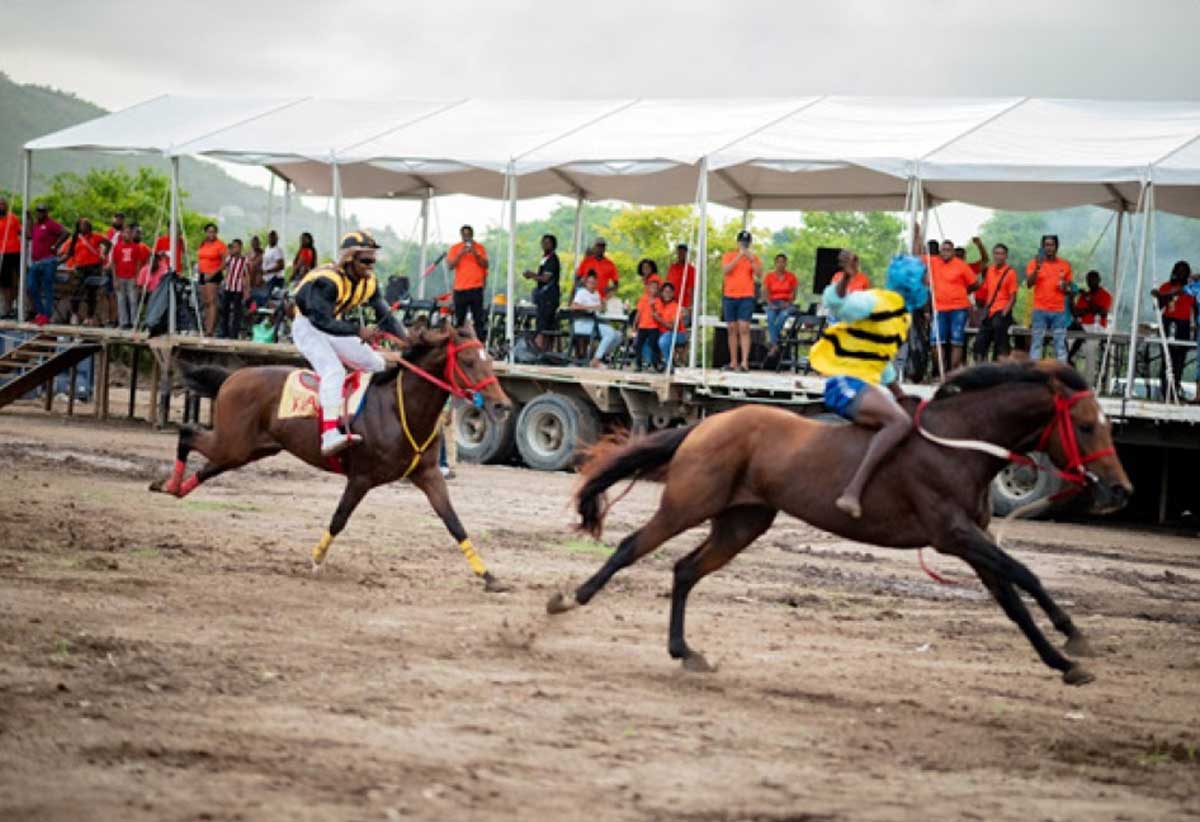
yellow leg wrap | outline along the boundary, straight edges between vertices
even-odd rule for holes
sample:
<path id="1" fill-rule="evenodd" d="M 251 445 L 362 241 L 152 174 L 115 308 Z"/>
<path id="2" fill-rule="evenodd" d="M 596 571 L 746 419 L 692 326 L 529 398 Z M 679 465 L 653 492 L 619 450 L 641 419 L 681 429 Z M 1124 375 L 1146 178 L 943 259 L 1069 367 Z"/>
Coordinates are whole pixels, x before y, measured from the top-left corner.
<path id="1" fill-rule="evenodd" d="M 486 567 L 474 549 L 469 539 L 465 539 L 458 544 L 472 570 L 478 576 L 483 576 L 486 572 Z"/>
<path id="2" fill-rule="evenodd" d="M 314 565 L 318 565 L 322 564 L 331 545 L 334 538 L 327 529 L 323 535 L 317 545 L 313 548 L 312 557 Z"/>

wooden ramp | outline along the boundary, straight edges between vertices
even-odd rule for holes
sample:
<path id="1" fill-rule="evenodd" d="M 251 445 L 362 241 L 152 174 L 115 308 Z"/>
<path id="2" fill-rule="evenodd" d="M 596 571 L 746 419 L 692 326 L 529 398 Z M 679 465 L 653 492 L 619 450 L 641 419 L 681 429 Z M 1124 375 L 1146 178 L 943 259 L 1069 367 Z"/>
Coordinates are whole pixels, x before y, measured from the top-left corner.
<path id="1" fill-rule="evenodd" d="M 0 356 L 0 409 L 43 384 L 50 382 L 59 374 L 71 368 L 99 351 L 101 346 L 95 343 L 73 341 L 61 342 L 54 336 L 41 333 L 32 336 L 21 344 Z"/>

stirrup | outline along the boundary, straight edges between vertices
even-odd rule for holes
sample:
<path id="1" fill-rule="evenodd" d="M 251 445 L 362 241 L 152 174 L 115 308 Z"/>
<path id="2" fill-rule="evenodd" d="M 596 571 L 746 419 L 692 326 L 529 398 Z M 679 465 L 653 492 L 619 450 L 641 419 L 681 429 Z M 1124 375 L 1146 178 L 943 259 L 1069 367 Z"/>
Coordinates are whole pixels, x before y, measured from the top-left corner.
<path id="1" fill-rule="evenodd" d="M 346 449 L 362 442 L 362 436 L 355 434 L 354 433 L 343 434 L 336 440 L 327 446 L 323 444 L 321 450 L 321 457 L 326 458 L 336 456 Z"/>

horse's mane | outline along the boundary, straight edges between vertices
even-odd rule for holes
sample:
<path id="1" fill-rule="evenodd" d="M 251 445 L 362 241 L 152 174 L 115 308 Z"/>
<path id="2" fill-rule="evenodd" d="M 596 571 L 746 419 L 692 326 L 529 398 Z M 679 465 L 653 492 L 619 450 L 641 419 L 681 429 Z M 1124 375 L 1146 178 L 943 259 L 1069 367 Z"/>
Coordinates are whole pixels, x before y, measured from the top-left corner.
<path id="1" fill-rule="evenodd" d="M 942 399 L 964 393 L 978 391 L 1006 384 L 1048 384 L 1056 380 L 1072 390 L 1087 390 L 1089 386 L 1084 378 L 1072 368 L 1058 363 L 1048 364 L 1038 364 L 1031 362 L 1012 361 L 1001 363 L 987 363 L 960 370 L 950 376 L 934 395 L 934 400 Z"/>
<path id="2" fill-rule="evenodd" d="M 474 335 L 465 330 L 457 330 L 447 325 L 444 329 L 431 329 L 421 326 L 410 329 L 406 339 L 409 346 L 403 357 L 409 362 L 417 364 L 435 349 L 443 348 L 450 339 L 459 340 L 467 338 L 474 339 Z M 398 365 L 394 365 L 372 375 L 371 385 L 386 385 L 395 381 L 402 368 Z"/>

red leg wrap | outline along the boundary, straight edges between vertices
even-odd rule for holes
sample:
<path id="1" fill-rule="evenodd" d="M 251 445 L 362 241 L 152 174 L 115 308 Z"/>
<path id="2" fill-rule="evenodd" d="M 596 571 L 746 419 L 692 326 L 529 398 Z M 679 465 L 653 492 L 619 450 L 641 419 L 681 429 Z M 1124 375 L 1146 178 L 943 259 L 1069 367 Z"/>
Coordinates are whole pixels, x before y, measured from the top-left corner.
<path id="1" fill-rule="evenodd" d="M 185 496 L 195 489 L 200 483 L 198 475 L 194 474 L 185 479 L 179 488 L 178 495 L 181 498 Z"/>
<path id="2" fill-rule="evenodd" d="M 180 487 L 186 468 L 185 463 L 177 459 L 174 464 L 172 474 L 163 487 L 163 491 L 170 494 L 178 494 Z"/>

